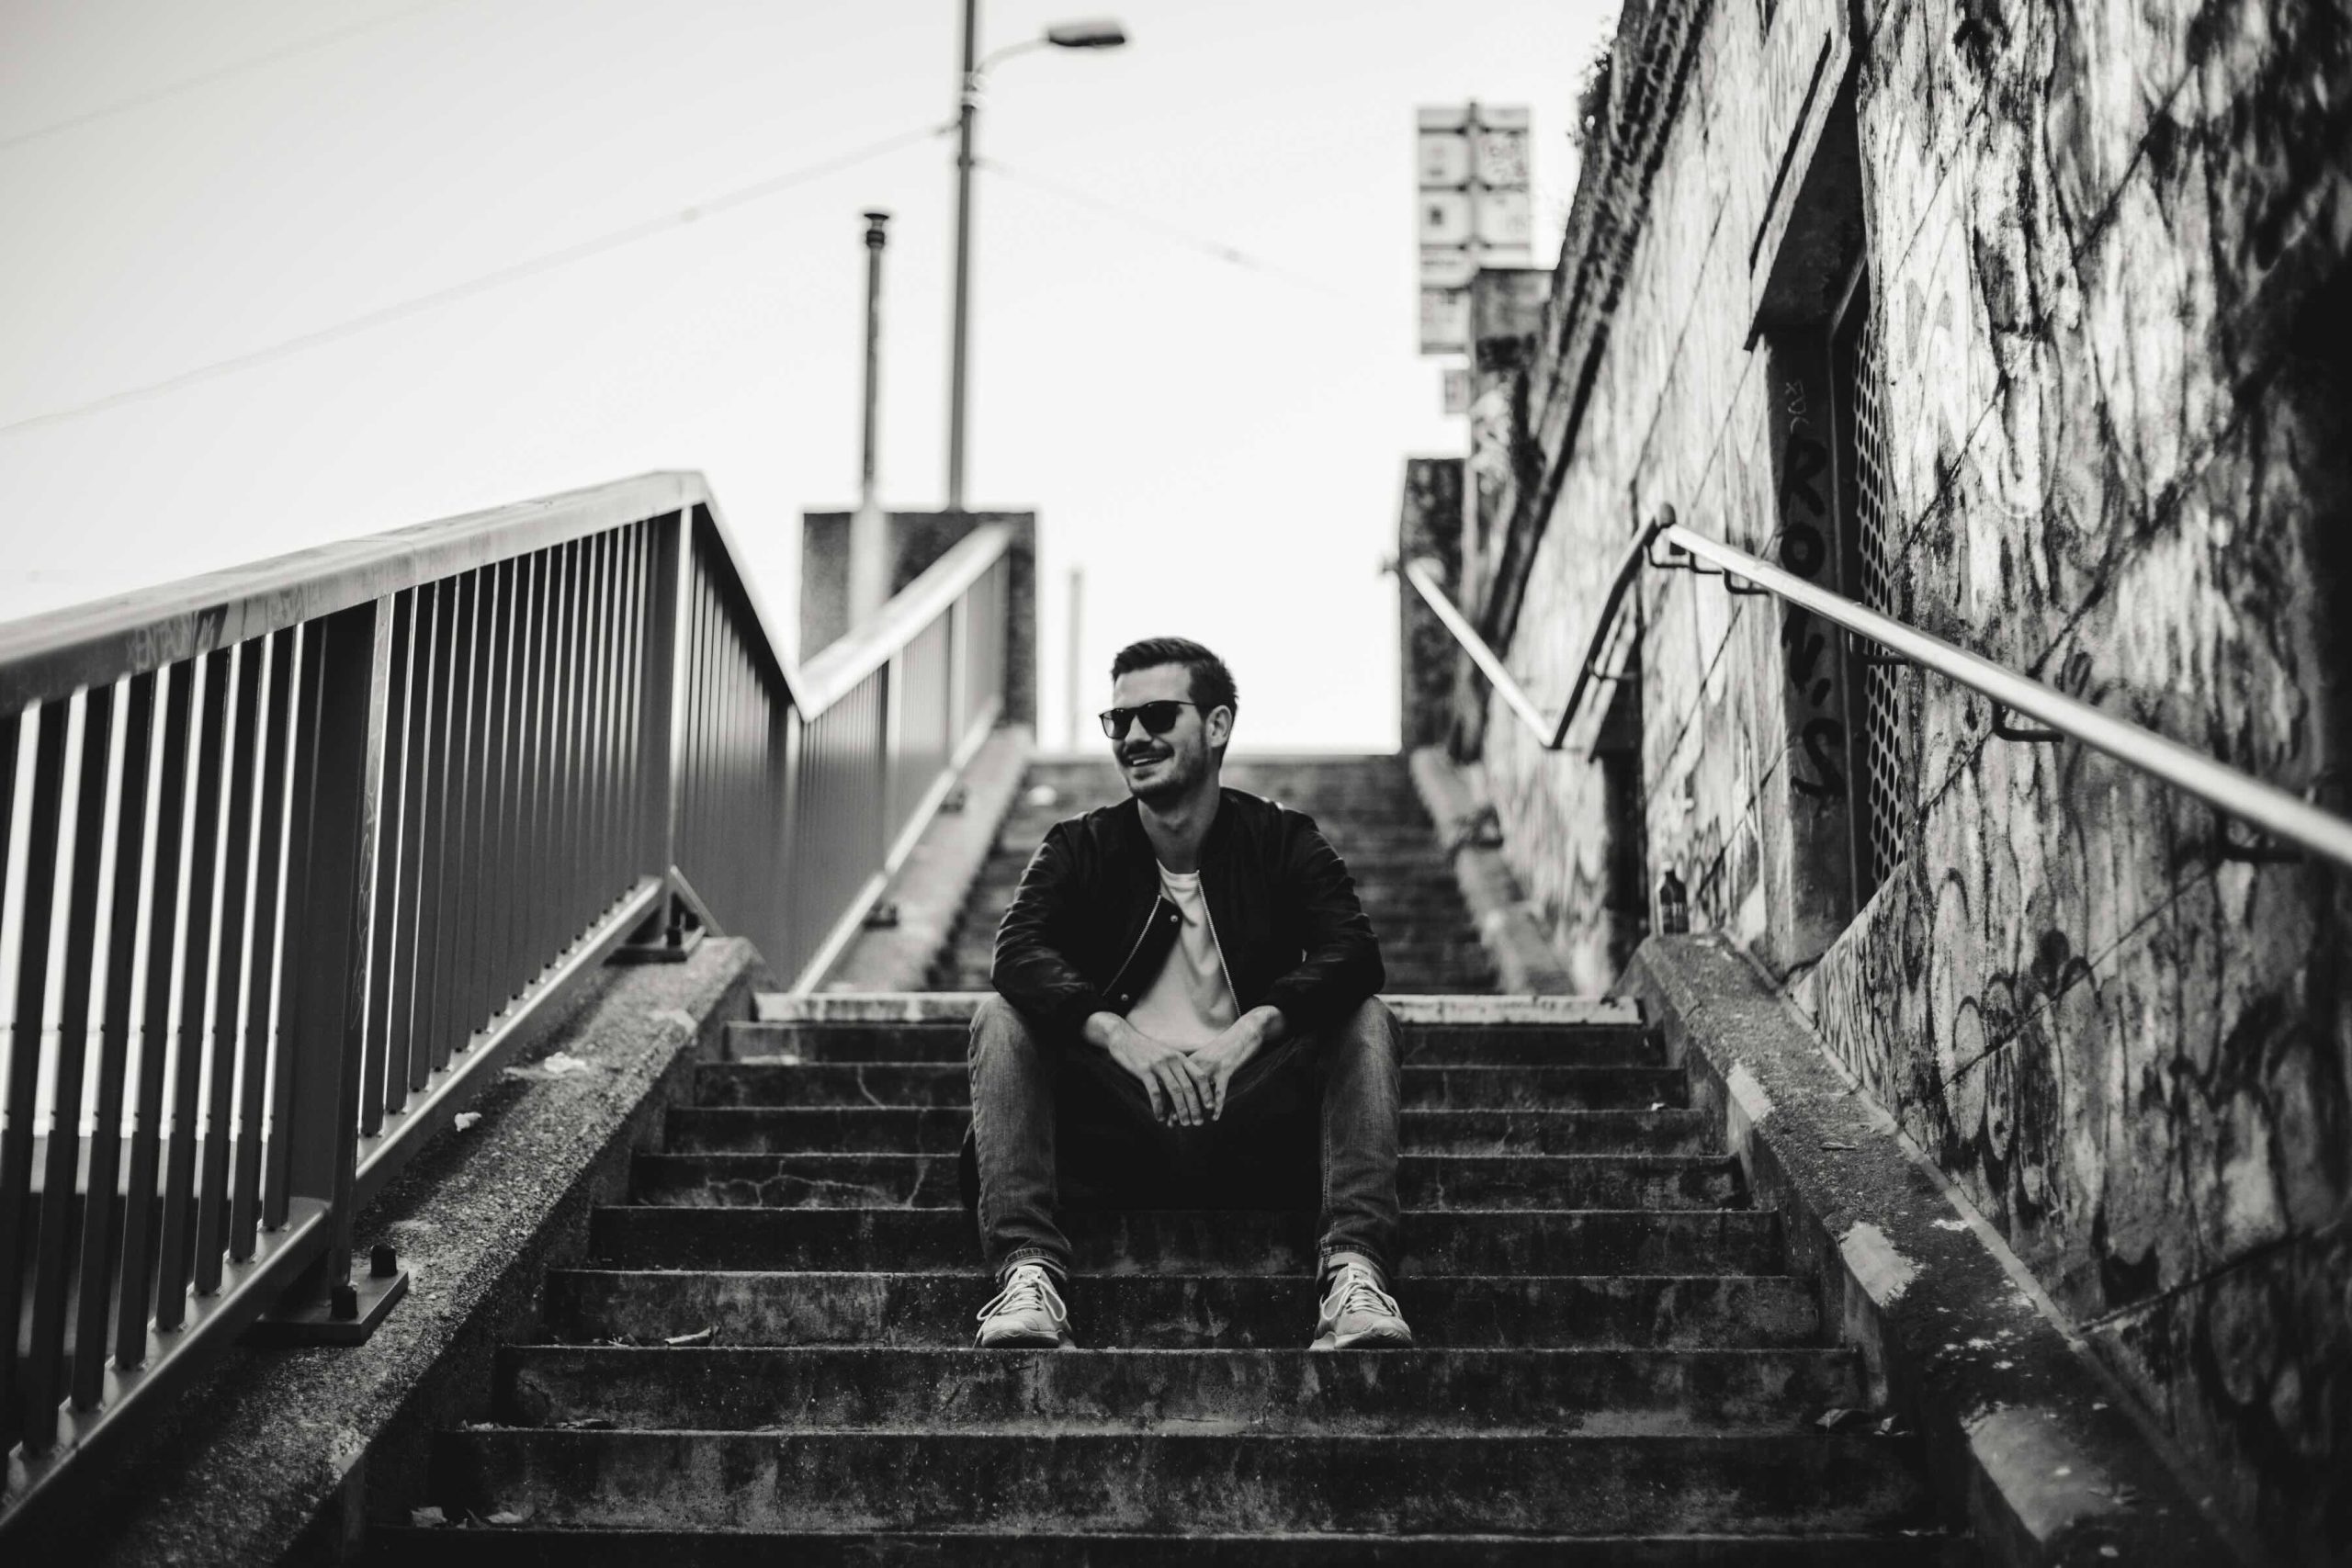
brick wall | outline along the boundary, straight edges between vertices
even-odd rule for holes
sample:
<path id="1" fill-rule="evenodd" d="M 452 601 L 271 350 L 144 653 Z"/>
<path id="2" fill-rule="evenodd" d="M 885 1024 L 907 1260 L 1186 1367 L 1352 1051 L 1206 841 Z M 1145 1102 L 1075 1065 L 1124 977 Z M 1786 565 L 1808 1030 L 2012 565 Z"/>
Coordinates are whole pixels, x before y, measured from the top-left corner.
<path id="1" fill-rule="evenodd" d="M 1509 498 L 1520 575 L 1483 614 L 1539 699 L 1565 695 L 1618 552 L 1656 509 L 1786 563 L 1815 391 L 1750 330 L 1770 313 L 1767 281 L 1847 60 L 1880 363 L 1897 615 L 2278 784 L 2346 807 L 2346 565 L 2352 557 L 2352 43 L 2341 7 L 2302 0 L 2060 0 L 2032 7 L 1984 0 L 1719 0 L 1702 7 L 1629 5 L 1611 75 L 1622 115 L 1632 79 L 1671 117 L 1654 156 L 1624 168 L 1630 127 L 1588 144 L 1586 183 L 1608 180 L 1638 218 L 1613 290 L 1557 288 L 1526 398 L 1545 471 Z M 1727 596 L 1719 581 L 1647 572 L 1638 596 L 1643 784 L 1650 883 L 1672 867 L 1690 888 L 1694 926 L 1729 932 L 1783 975 L 1834 1053 L 1960 1183 L 2234 1510 L 2298 1561 L 2352 1551 L 2352 1506 L 2334 1484 L 2352 1453 L 2352 1049 L 2346 901 L 2327 871 L 2233 859 L 2212 812 L 2082 748 L 1996 739 L 1986 704 L 1931 676 L 1904 675 L 1903 858 L 1863 908 L 1824 919 L 1826 823 L 1854 782 L 1800 657 L 1814 634 L 1774 600 Z M 1588 758 L 1547 754 L 1497 709 L 1484 748 L 1515 867 L 1586 984 L 1606 982 L 1601 773 Z"/>

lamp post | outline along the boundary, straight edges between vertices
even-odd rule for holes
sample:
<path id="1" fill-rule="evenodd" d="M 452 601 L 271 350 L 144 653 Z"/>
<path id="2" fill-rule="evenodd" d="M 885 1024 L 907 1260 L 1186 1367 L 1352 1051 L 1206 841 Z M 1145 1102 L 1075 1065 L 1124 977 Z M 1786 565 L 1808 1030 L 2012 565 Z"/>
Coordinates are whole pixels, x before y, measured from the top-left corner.
<path id="1" fill-rule="evenodd" d="M 958 513 L 966 509 L 967 423 L 971 243 L 971 197 L 976 121 L 981 87 L 989 66 L 1015 53 L 1040 47 L 1092 50 L 1119 48 L 1126 42 L 1125 29 L 1114 20 L 1092 20 L 1054 25 L 1037 37 L 1011 45 L 982 59 L 977 55 L 978 0 L 965 0 L 959 85 L 956 215 L 951 348 L 947 509 Z"/>
<path id="2" fill-rule="evenodd" d="M 889 595 L 889 569 L 886 522 L 877 500 L 878 390 L 881 318 L 881 271 L 888 213 L 876 210 L 865 212 L 864 241 L 867 254 L 864 398 L 859 500 L 849 524 L 847 577 L 848 617 L 844 631 L 857 629 L 879 610 Z"/>

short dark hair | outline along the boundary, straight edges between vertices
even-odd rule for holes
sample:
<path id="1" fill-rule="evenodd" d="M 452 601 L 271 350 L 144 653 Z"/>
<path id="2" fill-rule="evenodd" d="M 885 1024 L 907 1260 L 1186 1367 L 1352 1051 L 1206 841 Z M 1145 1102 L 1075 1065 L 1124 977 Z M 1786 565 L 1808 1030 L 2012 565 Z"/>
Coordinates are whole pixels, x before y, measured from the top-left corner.
<path id="1" fill-rule="evenodd" d="M 1117 652 L 1110 668 L 1113 681 L 1133 671 L 1168 665 L 1181 665 L 1187 670 L 1192 700 L 1205 714 L 1220 705 L 1238 713 L 1238 694 L 1232 675 L 1219 656 L 1198 643 L 1182 637 L 1153 637 L 1133 642 Z"/>

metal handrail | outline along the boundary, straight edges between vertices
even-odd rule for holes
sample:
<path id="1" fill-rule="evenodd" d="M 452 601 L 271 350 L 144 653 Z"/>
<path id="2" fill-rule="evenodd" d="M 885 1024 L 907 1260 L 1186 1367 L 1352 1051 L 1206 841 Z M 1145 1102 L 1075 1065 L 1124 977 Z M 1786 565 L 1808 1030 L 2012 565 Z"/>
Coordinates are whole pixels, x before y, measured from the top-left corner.
<path id="1" fill-rule="evenodd" d="M 650 517 L 713 504 L 704 476 L 691 472 L 655 472 L 616 482 L 292 552 L 0 625 L 0 714 L 279 630 L 434 581 Z"/>
<path id="2" fill-rule="evenodd" d="M 812 716 L 826 710 L 893 656 L 968 590 L 1010 547 L 1012 531 L 1003 524 L 978 526 L 888 601 L 868 622 L 832 642 L 800 668 L 796 699 L 804 716 Z"/>
<path id="3" fill-rule="evenodd" d="M 1538 705 L 1446 594 L 1441 581 L 1439 562 L 1429 557 L 1406 563 L 1404 575 L 1510 708 L 1546 750 L 1562 750 L 1588 693 L 1597 684 L 1611 679 L 1598 668 L 1622 603 L 1662 524 L 1654 522 L 1629 546 L 1614 575 L 1567 701 L 1556 721 L 1545 719 Z"/>
<path id="4" fill-rule="evenodd" d="M 871 626 L 801 668 L 747 576 L 701 475 L 662 473 L 310 550 L 0 626 L 0 1535 L 90 1448 L 141 1422 L 300 1280 L 377 1292 L 350 1270 L 353 1217 L 618 945 L 682 908 L 753 939 L 778 971 L 814 985 L 993 726 L 1005 702 L 1018 584 L 1009 527 L 978 526 L 888 603 Z"/>
<path id="5" fill-rule="evenodd" d="M 1599 677 L 1593 663 L 1611 632 L 1628 582 L 1643 564 L 1675 570 L 1649 554 L 1656 541 L 1714 566 L 1714 572 L 1771 592 L 1913 663 L 1976 692 L 2002 708 L 2037 720 L 2058 737 L 2074 739 L 2201 800 L 2225 816 L 2352 868 L 2352 822 L 2190 748 L 1805 580 L 1745 550 L 1713 540 L 1678 522 L 1668 507 L 1643 529 L 1621 566 L 1591 639 L 1571 701 L 1549 733 L 1535 705 L 1438 585 L 1429 562 L 1414 562 L 1406 574 L 1510 707 L 1550 750 L 1560 750 L 1591 679 Z"/>
<path id="6" fill-rule="evenodd" d="M 1406 577 L 1521 722 L 1540 737 L 1552 728 L 1532 700 L 1476 630 L 1451 602 L 1437 581 L 1437 562 L 1425 557 L 1408 562 L 1403 570 Z M 1547 746 L 1556 748 L 1557 740 L 1547 742 Z"/>

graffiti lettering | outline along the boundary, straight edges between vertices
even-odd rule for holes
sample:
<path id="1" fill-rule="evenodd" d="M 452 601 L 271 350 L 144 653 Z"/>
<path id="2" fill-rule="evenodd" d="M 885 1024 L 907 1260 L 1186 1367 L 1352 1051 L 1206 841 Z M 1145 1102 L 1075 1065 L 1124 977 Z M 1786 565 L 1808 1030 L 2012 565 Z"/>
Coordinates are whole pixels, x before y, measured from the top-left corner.
<path id="1" fill-rule="evenodd" d="M 1805 694 L 1816 708 L 1826 703 L 1833 688 L 1822 658 L 1828 646 L 1826 636 L 1815 628 L 1814 616 L 1802 607 L 1791 606 L 1787 613 L 1781 639 L 1788 658 L 1791 682 Z"/>
<path id="2" fill-rule="evenodd" d="M 1792 496 L 1802 501 L 1807 509 L 1817 516 L 1826 508 L 1823 495 L 1814 483 L 1828 468 L 1828 451 L 1824 444 L 1792 427 L 1784 445 L 1781 497 L 1783 504 Z"/>
<path id="3" fill-rule="evenodd" d="M 1792 522 L 1784 530 L 1780 551 L 1781 564 L 1792 573 L 1810 580 L 1818 572 L 1826 557 L 1826 546 L 1820 530 L 1811 523 Z"/>
<path id="4" fill-rule="evenodd" d="M 1841 800 L 1847 796 L 1847 784 L 1837 759 L 1841 756 L 1846 743 L 1846 733 L 1841 721 L 1827 716 L 1818 716 L 1806 722 L 1801 733 L 1801 743 L 1806 755 L 1819 773 L 1818 780 L 1809 780 L 1792 769 L 1790 784 L 1800 793 L 1816 799 Z"/>

